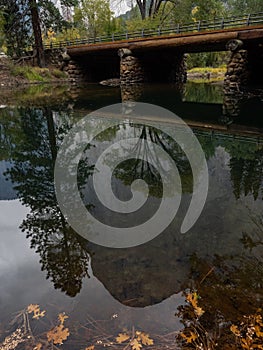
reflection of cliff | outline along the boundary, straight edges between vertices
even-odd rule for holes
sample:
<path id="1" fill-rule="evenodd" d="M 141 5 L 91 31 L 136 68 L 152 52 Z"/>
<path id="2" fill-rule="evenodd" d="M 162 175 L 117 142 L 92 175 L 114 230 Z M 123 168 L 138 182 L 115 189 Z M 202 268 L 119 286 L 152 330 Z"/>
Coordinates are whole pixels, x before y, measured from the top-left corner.
<path id="1" fill-rule="evenodd" d="M 137 307 L 142 307 L 158 303 L 174 294 L 179 292 L 186 283 L 190 272 L 190 266 L 189 262 L 180 252 L 178 247 L 174 242 L 174 237 L 170 235 L 154 241 L 154 243 L 149 243 L 142 246 L 126 249 L 109 249 L 101 247 L 91 247 L 92 255 L 91 264 L 94 275 L 101 281 L 114 298 L 118 300 L 125 305 Z"/>

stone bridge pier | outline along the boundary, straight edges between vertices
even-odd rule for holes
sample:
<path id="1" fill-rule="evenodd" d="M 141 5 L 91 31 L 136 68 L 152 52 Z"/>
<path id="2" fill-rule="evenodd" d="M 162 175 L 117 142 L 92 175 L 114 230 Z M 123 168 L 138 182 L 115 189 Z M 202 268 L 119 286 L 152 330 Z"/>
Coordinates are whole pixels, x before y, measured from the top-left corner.
<path id="1" fill-rule="evenodd" d="M 227 66 L 227 70 L 224 82 L 224 90 L 225 94 L 231 95 L 241 93 L 247 88 L 255 87 L 263 84 L 263 47 L 261 44 L 246 46 L 244 44 L 241 40 L 232 40 L 227 43 L 227 47 L 231 52 L 230 60 Z"/>
<path id="2" fill-rule="evenodd" d="M 145 82 L 168 82 L 178 84 L 186 83 L 186 60 L 185 55 L 181 52 L 160 52 L 162 51 L 152 52 L 134 53 L 128 49 L 125 48 L 119 49 L 118 53 L 120 57 L 120 76 L 121 84 L 129 84 Z"/>

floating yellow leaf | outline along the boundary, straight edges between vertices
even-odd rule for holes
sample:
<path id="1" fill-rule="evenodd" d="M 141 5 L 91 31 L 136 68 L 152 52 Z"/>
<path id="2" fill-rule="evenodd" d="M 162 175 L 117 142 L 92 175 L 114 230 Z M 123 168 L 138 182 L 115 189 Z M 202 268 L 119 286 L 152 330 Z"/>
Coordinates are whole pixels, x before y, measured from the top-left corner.
<path id="1" fill-rule="evenodd" d="M 132 350 L 140 350 L 142 347 L 141 343 L 138 343 L 140 342 L 136 339 L 133 339 L 130 344 L 132 348 Z"/>
<path id="2" fill-rule="evenodd" d="M 235 325 L 231 325 L 230 329 L 233 334 L 239 337 L 240 336 L 240 332 L 237 326 Z"/>
<path id="3" fill-rule="evenodd" d="M 85 350 L 94 350 L 95 348 L 95 346 L 93 344 L 92 346 L 86 347 Z"/>
<path id="4" fill-rule="evenodd" d="M 195 309 L 197 306 L 197 302 L 198 296 L 196 292 L 191 293 L 187 294 L 186 299 Z"/>
<path id="5" fill-rule="evenodd" d="M 190 335 L 184 334 L 183 332 L 179 334 L 183 337 L 181 338 L 184 338 L 185 339 L 187 343 L 192 343 L 196 338 L 197 340 L 198 335 L 191 331 L 190 330 Z"/>
<path id="6" fill-rule="evenodd" d="M 128 340 L 130 337 L 128 334 L 124 333 L 119 333 L 118 337 L 116 337 L 116 340 L 118 343 L 122 343 Z"/>
<path id="7" fill-rule="evenodd" d="M 247 350 L 251 350 L 250 344 L 249 344 L 247 339 L 241 339 L 241 344 L 242 348 Z"/>
<path id="8" fill-rule="evenodd" d="M 40 308 L 38 304 L 30 304 L 27 308 L 27 310 L 29 314 L 33 312 L 34 313 L 33 317 L 34 319 L 38 319 L 45 316 L 46 311 L 45 310 L 41 311 L 40 312 Z"/>
<path id="9" fill-rule="evenodd" d="M 70 333 L 68 328 L 64 328 L 64 325 L 62 324 L 55 327 L 48 332 L 47 333 L 47 338 L 49 342 L 52 341 L 53 341 L 54 344 L 63 344 L 63 341 L 67 339 Z"/>
<path id="10" fill-rule="evenodd" d="M 138 332 L 139 333 L 137 337 L 138 340 L 141 340 L 141 343 L 144 345 L 153 345 L 154 343 L 153 339 L 150 338 L 149 335 L 142 332 Z M 137 331 L 136 333 L 137 335 Z"/>
<path id="11" fill-rule="evenodd" d="M 67 320 L 68 316 L 64 313 L 59 313 L 58 316 L 59 321 L 61 325 L 63 325 L 66 318 Z"/>
<path id="12" fill-rule="evenodd" d="M 197 316 L 200 317 L 203 315 L 204 311 L 202 308 L 197 306 L 197 307 L 194 308 L 194 311 Z"/>
<path id="13" fill-rule="evenodd" d="M 255 332 L 257 337 L 262 338 L 263 336 L 263 332 L 261 331 L 261 327 L 257 325 L 255 327 Z"/>
<path id="14" fill-rule="evenodd" d="M 41 311 L 39 310 L 38 312 L 34 312 L 33 318 L 36 319 L 38 319 L 44 317 L 46 312 L 45 310 Z"/>
<path id="15" fill-rule="evenodd" d="M 199 317 L 201 317 L 203 315 L 204 311 L 201 307 L 198 306 L 197 302 L 198 298 L 198 294 L 195 292 L 191 293 L 190 293 L 186 296 L 186 300 L 193 306 L 195 314 Z"/>
<path id="16" fill-rule="evenodd" d="M 35 310 L 40 310 L 39 305 L 37 304 L 32 304 L 28 305 L 27 309 L 28 313 L 31 313 L 37 311 Z"/>

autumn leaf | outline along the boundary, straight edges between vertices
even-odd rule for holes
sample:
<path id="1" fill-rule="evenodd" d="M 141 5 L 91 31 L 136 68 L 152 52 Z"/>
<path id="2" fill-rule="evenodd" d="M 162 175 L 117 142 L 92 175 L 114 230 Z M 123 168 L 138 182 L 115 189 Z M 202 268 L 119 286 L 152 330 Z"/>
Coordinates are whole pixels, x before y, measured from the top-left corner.
<path id="1" fill-rule="evenodd" d="M 58 316 L 59 321 L 61 325 L 63 325 L 66 318 L 67 320 L 68 316 L 64 313 L 59 313 Z"/>
<path id="2" fill-rule="evenodd" d="M 42 349 L 42 345 L 43 344 L 39 343 L 32 349 L 34 350 L 38 350 Z"/>
<path id="3" fill-rule="evenodd" d="M 70 333 L 68 328 L 64 328 L 64 325 L 62 324 L 55 327 L 48 332 L 47 333 L 47 338 L 49 342 L 52 341 L 53 341 L 54 344 L 63 344 L 63 341 L 67 339 Z"/>
<path id="4" fill-rule="evenodd" d="M 85 350 L 94 350 L 95 348 L 95 346 L 93 344 L 92 346 L 86 347 Z"/>
<path id="5" fill-rule="evenodd" d="M 119 333 L 118 337 L 116 337 L 116 340 L 118 343 L 122 343 L 128 340 L 130 337 L 128 334 L 124 333 Z"/>
<path id="6" fill-rule="evenodd" d="M 200 317 L 204 314 L 205 311 L 200 307 L 198 307 L 198 306 L 194 308 L 194 311 L 197 316 Z"/>
<path id="7" fill-rule="evenodd" d="M 194 308 L 198 307 L 197 304 L 197 302 L 198 296 L 196 292 L 191 293 L 187 294 L 186 299 Z"/>
<path id="8" fill-rule="evenodd" d="M 37 304 L 31 304 L 29 305 L 28 305 L 27 309 L 28 313 L 31 313 L 37 311 L 35 310 L 40 310 L 39 307 L 39 305 Z"/>
<path id="9" fill-rule="evenodd" d="M 256 324 L 255 329 L 256 336 L 260 338 L 263 337 L 263 332 L 261 331 L 261 327 L 257 325 Z"/>
<path id="10" fill-rule="evenodd" d="M 181 337 L 185 339 L 187 343 L 192 343 L 196 338 L 197 340 L 198 335 L 191 331 L 190 330 L 190 335 L 184 334 L 185 333 L 180 333 L 180 335 L 183 336 Z"/>
<path id="11" fill-rule="evenodd" d="M 140 335 L 139 333 L 137 339 L 142 341 L 140 342 L 144 345 L 153 345 L 154 343 L 153 339 L 150 338 L 149 335 L 142 332 L 140 332 Z"/>
<path id="12" fill-rule="evenodd" d="M 240 336 L 240 332 L 237 326 L 235 325 L 231 325 L 230 329 L 231 331 L 234 335 L 239 337 Z"/>
<path id="13" fill-rule="evenodd" d="M 198 316 L 196 317 L 201 317 L 205 311 L 200 307 L 198 306 L 197 302 L 198 298 L 198 294 L 195 292 L 191 293 L 190 293 L 186 296 L 186 300 L 193 306 L 195 314 Z"/>
<path id="14" fill-rule="evenodd" d="M 241 339 L 241 345 L 243 349 L 250 350 L 251 349 L 250 344 L 249 344 L 247 339 Z"/>
<path id="15" fill-rule="evenodd" d="M 30 304 L 27 308 L 27 310 L 29 314 L 33 312 L 34 314 L 32 318 L 34 319 L 38 319 L 45 316 L 46 311 L 45 310 L 41 311 L 40 312 L 40 308 L 38 304 Z"/>
<path id="16" fill-rule="evenodd" d="M 142 346 L 137 339 L 133 339 L 130 344 L 132 348 L 132 350 L 139 350 L 143 347 Z"/>
<path id="17" fill-rule="evenodd" d="M 46 312 L 45 310 L 44 310 L 40 312 L 40 309 L 39 312 L 35 312 L 33 316 L 34 319 L 38 319 L 44 317 Z"/>

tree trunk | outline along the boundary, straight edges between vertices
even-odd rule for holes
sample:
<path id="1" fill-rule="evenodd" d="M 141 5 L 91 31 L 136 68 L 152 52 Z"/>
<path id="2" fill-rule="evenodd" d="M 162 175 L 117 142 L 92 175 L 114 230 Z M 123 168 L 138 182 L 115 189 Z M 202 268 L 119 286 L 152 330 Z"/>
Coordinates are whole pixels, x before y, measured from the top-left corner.
<path id="1" fill-rule="evenodd" d="M 35 46 L 37 53 L 37 59 L 39 67 L 45 67 L 45 61 L 44 50 L 41 32 L 40 21 L 37 4 L 36 0 L 29 0 L 32 22 L 33 30 L 35 42 Z"/>

